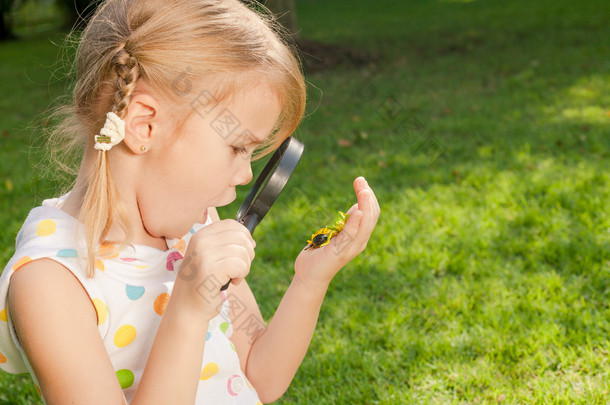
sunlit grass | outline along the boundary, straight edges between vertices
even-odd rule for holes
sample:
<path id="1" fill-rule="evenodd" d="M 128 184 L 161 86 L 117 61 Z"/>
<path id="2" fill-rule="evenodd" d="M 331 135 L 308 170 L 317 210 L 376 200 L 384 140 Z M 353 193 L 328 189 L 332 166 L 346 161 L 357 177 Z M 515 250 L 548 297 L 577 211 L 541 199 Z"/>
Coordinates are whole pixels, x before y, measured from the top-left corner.
<path id="1" fill-rule="evenodd" d="M 314 0 L 297 2 L 303 36 L 364 49 L 378 56 L 377 60 L 359 69 L 346 67 L 310 75 L 309 112 L 297 134 L 307 149 L 286 189 L 256 232 L 257 254 L 249 280 L 265 316 L 269 320 L 292 276 L 294 259 L 314 229 L 333 220 L 337 210 L 346 210 L 354 201 L 351 180 L 363 174 L 376 191 L 383 209 L 381 218 L 367 252 L 339 273 L 329 290 L 310 350 L 288 393 L 278 404 L 468 404 L 473 403 L 604 404 L 609 396 L 610 270 L 610 73 L 607 17 L 610 5 L 602 0 L 579 4 L 569 1 L 477 2 Z M 0 258 L 9 258 L 15 233 L 30 207 L 51 194 L 56 185 L 31 172 L 28 148 L 37 131 L 22 128 L 60 90 L 61 82 L 46 88 L 45 67 L 53 63 L 56 52 L 45 40 L 0 46 L 0 59 L 14 61 L 0 66 L 10 79 L 2 82 L 0 126 L 10 136 L 0 137 L 0 222 L 6 230 L 0 238 Z M 221 209 L 222 216 L 233 217 L 239 202 Z M 3 375 L 0 392 L 16 392 Z M 30 394 L 15 393 L 26 404 L 33 388 L 20 383 Z"/>

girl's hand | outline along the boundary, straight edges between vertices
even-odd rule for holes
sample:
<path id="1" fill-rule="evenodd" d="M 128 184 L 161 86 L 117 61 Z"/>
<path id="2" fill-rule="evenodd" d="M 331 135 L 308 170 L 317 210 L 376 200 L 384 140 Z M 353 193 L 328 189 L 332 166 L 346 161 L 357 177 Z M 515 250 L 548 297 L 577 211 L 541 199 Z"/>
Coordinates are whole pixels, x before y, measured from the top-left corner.
<path id="1" fill-rule="evenodd" d="M 256 244 L 249 231 L 241 224 L 234 220 L 223 220 L 211 224 L 195 233 L 190 241 L 175 282 L 172 297 L 178 294 L 180 300 L 184 301 L 184 307 L 208 320 L 216 316 L 222 307 L 222 298 L 221 287 L 230 280 L 234 284 L 239 284 L 249 272 L 251 263 L 255 256 L 254 248 Z"/>
<path id="2" fill-rule="evenodd" d="M 365 249 L 376 224 L 380 213 L 380 208 L 374 193 L 364 178 L 359 176 L 354 182 L 354 188 L 358 203 L 353 205 L 348 211 L 349 217 L 342 231 L 331 240 L 329 244 L 323 247 L 301 251 L 295 262 L 295 278 L 303 284 L 311 288 L 326 288 L 332 279 L 341 268 Z"/>

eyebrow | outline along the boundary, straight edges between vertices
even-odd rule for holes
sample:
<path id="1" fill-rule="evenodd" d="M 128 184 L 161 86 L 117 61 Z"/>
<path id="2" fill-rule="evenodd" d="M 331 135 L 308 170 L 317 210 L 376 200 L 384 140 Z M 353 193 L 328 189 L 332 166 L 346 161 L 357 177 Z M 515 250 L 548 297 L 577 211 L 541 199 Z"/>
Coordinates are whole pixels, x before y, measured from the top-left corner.
<path id="1" fill-rule="evenodd" d="M 246 142 L 241 145 L 241 146 L 250 145 L 259 145 L 263 143 L 265 139 L 261 140 L 257 138 L 249 131 L 248 130 L 248 135 L 242 135 L 242 136 Z M 241 138 L 240 141 L 242 140 Z"/>

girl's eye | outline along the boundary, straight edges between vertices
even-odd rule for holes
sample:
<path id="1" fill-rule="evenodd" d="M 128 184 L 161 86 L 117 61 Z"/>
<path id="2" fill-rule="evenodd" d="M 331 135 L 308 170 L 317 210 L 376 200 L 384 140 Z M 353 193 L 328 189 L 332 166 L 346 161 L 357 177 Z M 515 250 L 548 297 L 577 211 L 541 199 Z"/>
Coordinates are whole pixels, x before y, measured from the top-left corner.
<path id="1" fill-rule="evenodd" d="M 247 149 L 243 147 L 233 147 L 233 152 L 236 154 L 245 154 L 247 153 Z"/>

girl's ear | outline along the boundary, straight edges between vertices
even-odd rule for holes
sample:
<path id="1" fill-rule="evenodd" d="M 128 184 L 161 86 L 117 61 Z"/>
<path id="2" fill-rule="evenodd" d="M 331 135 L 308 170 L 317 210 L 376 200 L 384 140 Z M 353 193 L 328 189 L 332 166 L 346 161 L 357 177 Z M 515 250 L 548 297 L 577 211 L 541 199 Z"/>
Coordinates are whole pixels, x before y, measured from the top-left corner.
<path id="1" fill-rule="evenodd" d="M 152 144 L 153 128 L 153 121 L 157 114 L 158 105 L 155 99 L 149 94 L 140 93 L 133 96 L 128 107 L 126 116 L 124 117 L 125 125 L 125 134 L 124 143 L 134 154 L 142 154 L 148 152 Z"/>

